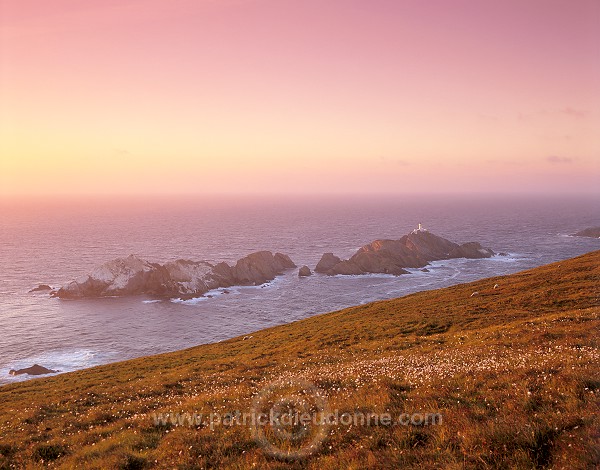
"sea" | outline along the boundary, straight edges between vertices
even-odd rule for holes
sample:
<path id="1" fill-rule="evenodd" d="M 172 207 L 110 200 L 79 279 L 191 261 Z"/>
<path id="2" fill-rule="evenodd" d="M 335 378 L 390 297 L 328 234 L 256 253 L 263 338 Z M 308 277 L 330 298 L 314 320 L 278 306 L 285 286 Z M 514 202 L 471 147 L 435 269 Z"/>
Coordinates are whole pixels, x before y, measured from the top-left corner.
<path id="1" fill-rule="evenodd" d="M 388 196 L 272 196 L 222 195 L 52 198 L 0 201 L 0 385 L 28 379 L 26 375 L 11 377 L 8 371 L 38 364 L 63 372 L 210 343 L 350 306 L 499 275 L 509 274 L 600 249 L 600 239 L 573 237 L 573 233 L 591 226 L 600 226 L 600 201 L 597 196 L 553 195 L 410 195 Z M 300 279 L 295 269 L 262 286 L 233 288 L 211 292 L 209 296 L 181 302 L 142 297 L 61 300 L 29 291 L 41 283 L 57 287 L 89 273 L 94 267 L 109 260 L 134 254 L 157 263 L 181 258 L 232 263 L 253 251 L 266 250 L 288 254 L 298 266 L 308 265 L 312 270 L 325 251 L 347 259 L 361 246 L 377 239 L 397 239 L 415 229 L 419 223 L 431 232 L 459 243 L 477 241 L 503 255 L 481 260 L 458 259 L 431 263 L 428 273 L 416 269 L 406 275 L 325 276 L 317 274 Z"/>

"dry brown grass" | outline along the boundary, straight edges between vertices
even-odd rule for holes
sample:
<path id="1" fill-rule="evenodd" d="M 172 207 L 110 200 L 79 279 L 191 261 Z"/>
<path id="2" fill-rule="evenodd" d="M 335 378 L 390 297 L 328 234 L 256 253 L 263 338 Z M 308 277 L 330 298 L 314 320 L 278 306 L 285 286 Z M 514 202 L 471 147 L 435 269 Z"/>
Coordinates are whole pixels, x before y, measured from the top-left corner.
<path id="1" fill-rule="evenodd" d="M 171 353 L 0 387 L 0 468 L 169 468 L 192 469 L 208 468 L 315 469 L 426 468 L 596 468 L 600 465 L 599 374 L 600 256 L 600 250 L 574 259 L 515 274 L 355 307 L 256 332 L 248 339 L 239 338 Z M 332 409 L 380 413 L 439 412 L 444 417 L 441 426 L 333 426 L 320 452 L 309 459 L 289 463 L 269 457 L 253 439 L 248 426 L 155 426 L 150 414 L 157 412 L 224 413 L 249 410 L 252 396 L 271 380 L 284 376 L 304 377 L 325 391 Z"/>

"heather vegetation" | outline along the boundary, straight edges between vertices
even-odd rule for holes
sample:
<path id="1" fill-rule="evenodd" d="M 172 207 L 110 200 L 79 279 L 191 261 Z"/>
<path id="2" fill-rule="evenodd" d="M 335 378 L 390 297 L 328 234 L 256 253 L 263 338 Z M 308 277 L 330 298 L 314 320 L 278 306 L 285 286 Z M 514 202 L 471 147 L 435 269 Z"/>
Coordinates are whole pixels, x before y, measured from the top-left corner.
<path id="1" fill-rule="evenodd" d="M 218 343 L 0 387 L 0 468 L 98 468 L 259 469 L 494 468 L 543 468 L 588 469 L 600 467 L 600 353 L 598 346 L 600 319 L 600 250 L 580 257 L 519 273 L 345 309 Z M 157 425 L 152 418 L 158 413 L 227 414 L 251 409 L 254 398 L 270 383 L 283 377 L 300 378 L 323 391 L 330 409 L 346 413 L 440 413 L 442 423 L 397 425 L 349 425 L 334 422 L 316 453 L 308 458 L 286 461 L 269 455 L 253 437 L 250 426 L 198 423 L 180 425 L 168 420 Z"/>

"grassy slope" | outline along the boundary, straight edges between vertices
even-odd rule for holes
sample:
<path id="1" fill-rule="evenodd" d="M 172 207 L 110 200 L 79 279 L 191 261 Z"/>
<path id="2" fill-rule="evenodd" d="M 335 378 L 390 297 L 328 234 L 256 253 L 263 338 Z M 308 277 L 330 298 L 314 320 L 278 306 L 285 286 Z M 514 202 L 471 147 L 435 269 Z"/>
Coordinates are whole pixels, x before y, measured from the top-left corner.
<path id="1" fill-rule="evenodd" d="M 346 309 L 254 333 L 250 339 L 239 338 L 171 353 L 0 387 L 0 468 L 52 466 L 70 468 L 344 468 L 593 468 L 600 465 L 600 384 L 598 339 L 600 307 L 600 250 L 587 255 L 524 272 Z M 442 426 L 334 427 L 321 453 L 304 462 L 286 463 L 268 457 L 254 442 L 247 427 L 155 427 L 149 414 L 155 411 L 194 412 L 248 410 L 252 394 L 281 374 L 294 374 L 312 381 L 326 391 L 332 409 L 383 412 L 442 412 Z"/>

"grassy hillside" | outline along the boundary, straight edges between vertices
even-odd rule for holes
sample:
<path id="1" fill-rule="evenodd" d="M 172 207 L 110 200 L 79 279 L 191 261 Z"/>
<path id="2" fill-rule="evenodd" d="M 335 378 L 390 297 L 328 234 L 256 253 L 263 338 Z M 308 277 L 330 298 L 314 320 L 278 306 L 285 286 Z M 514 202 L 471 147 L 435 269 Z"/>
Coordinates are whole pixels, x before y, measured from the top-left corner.
<path id="1" fill-rule="evenodd" d="M 519 273 L 346 309 L 215 344 L 0 387 L 0 468 L 163 468 L 358 469 L 381 468 L 597 468 L 600 464 L 600 353 L 598 347 L 600 316 L 600 250 L 580 257 Z M 256 394 L 278 377 L 300 377 L 324 391 L 330 410 L 352 413 L 440 413 L 443 423 L 430 425 L 347 425 L 338 422 L 326 429 L 327 434 L 318 453 L 306 459 L 287 461 L 272 457 L 254 439 L 249 425 L 195 425 L 155 424 L 152 413 L 225 413 L 250 410 Z"/>

